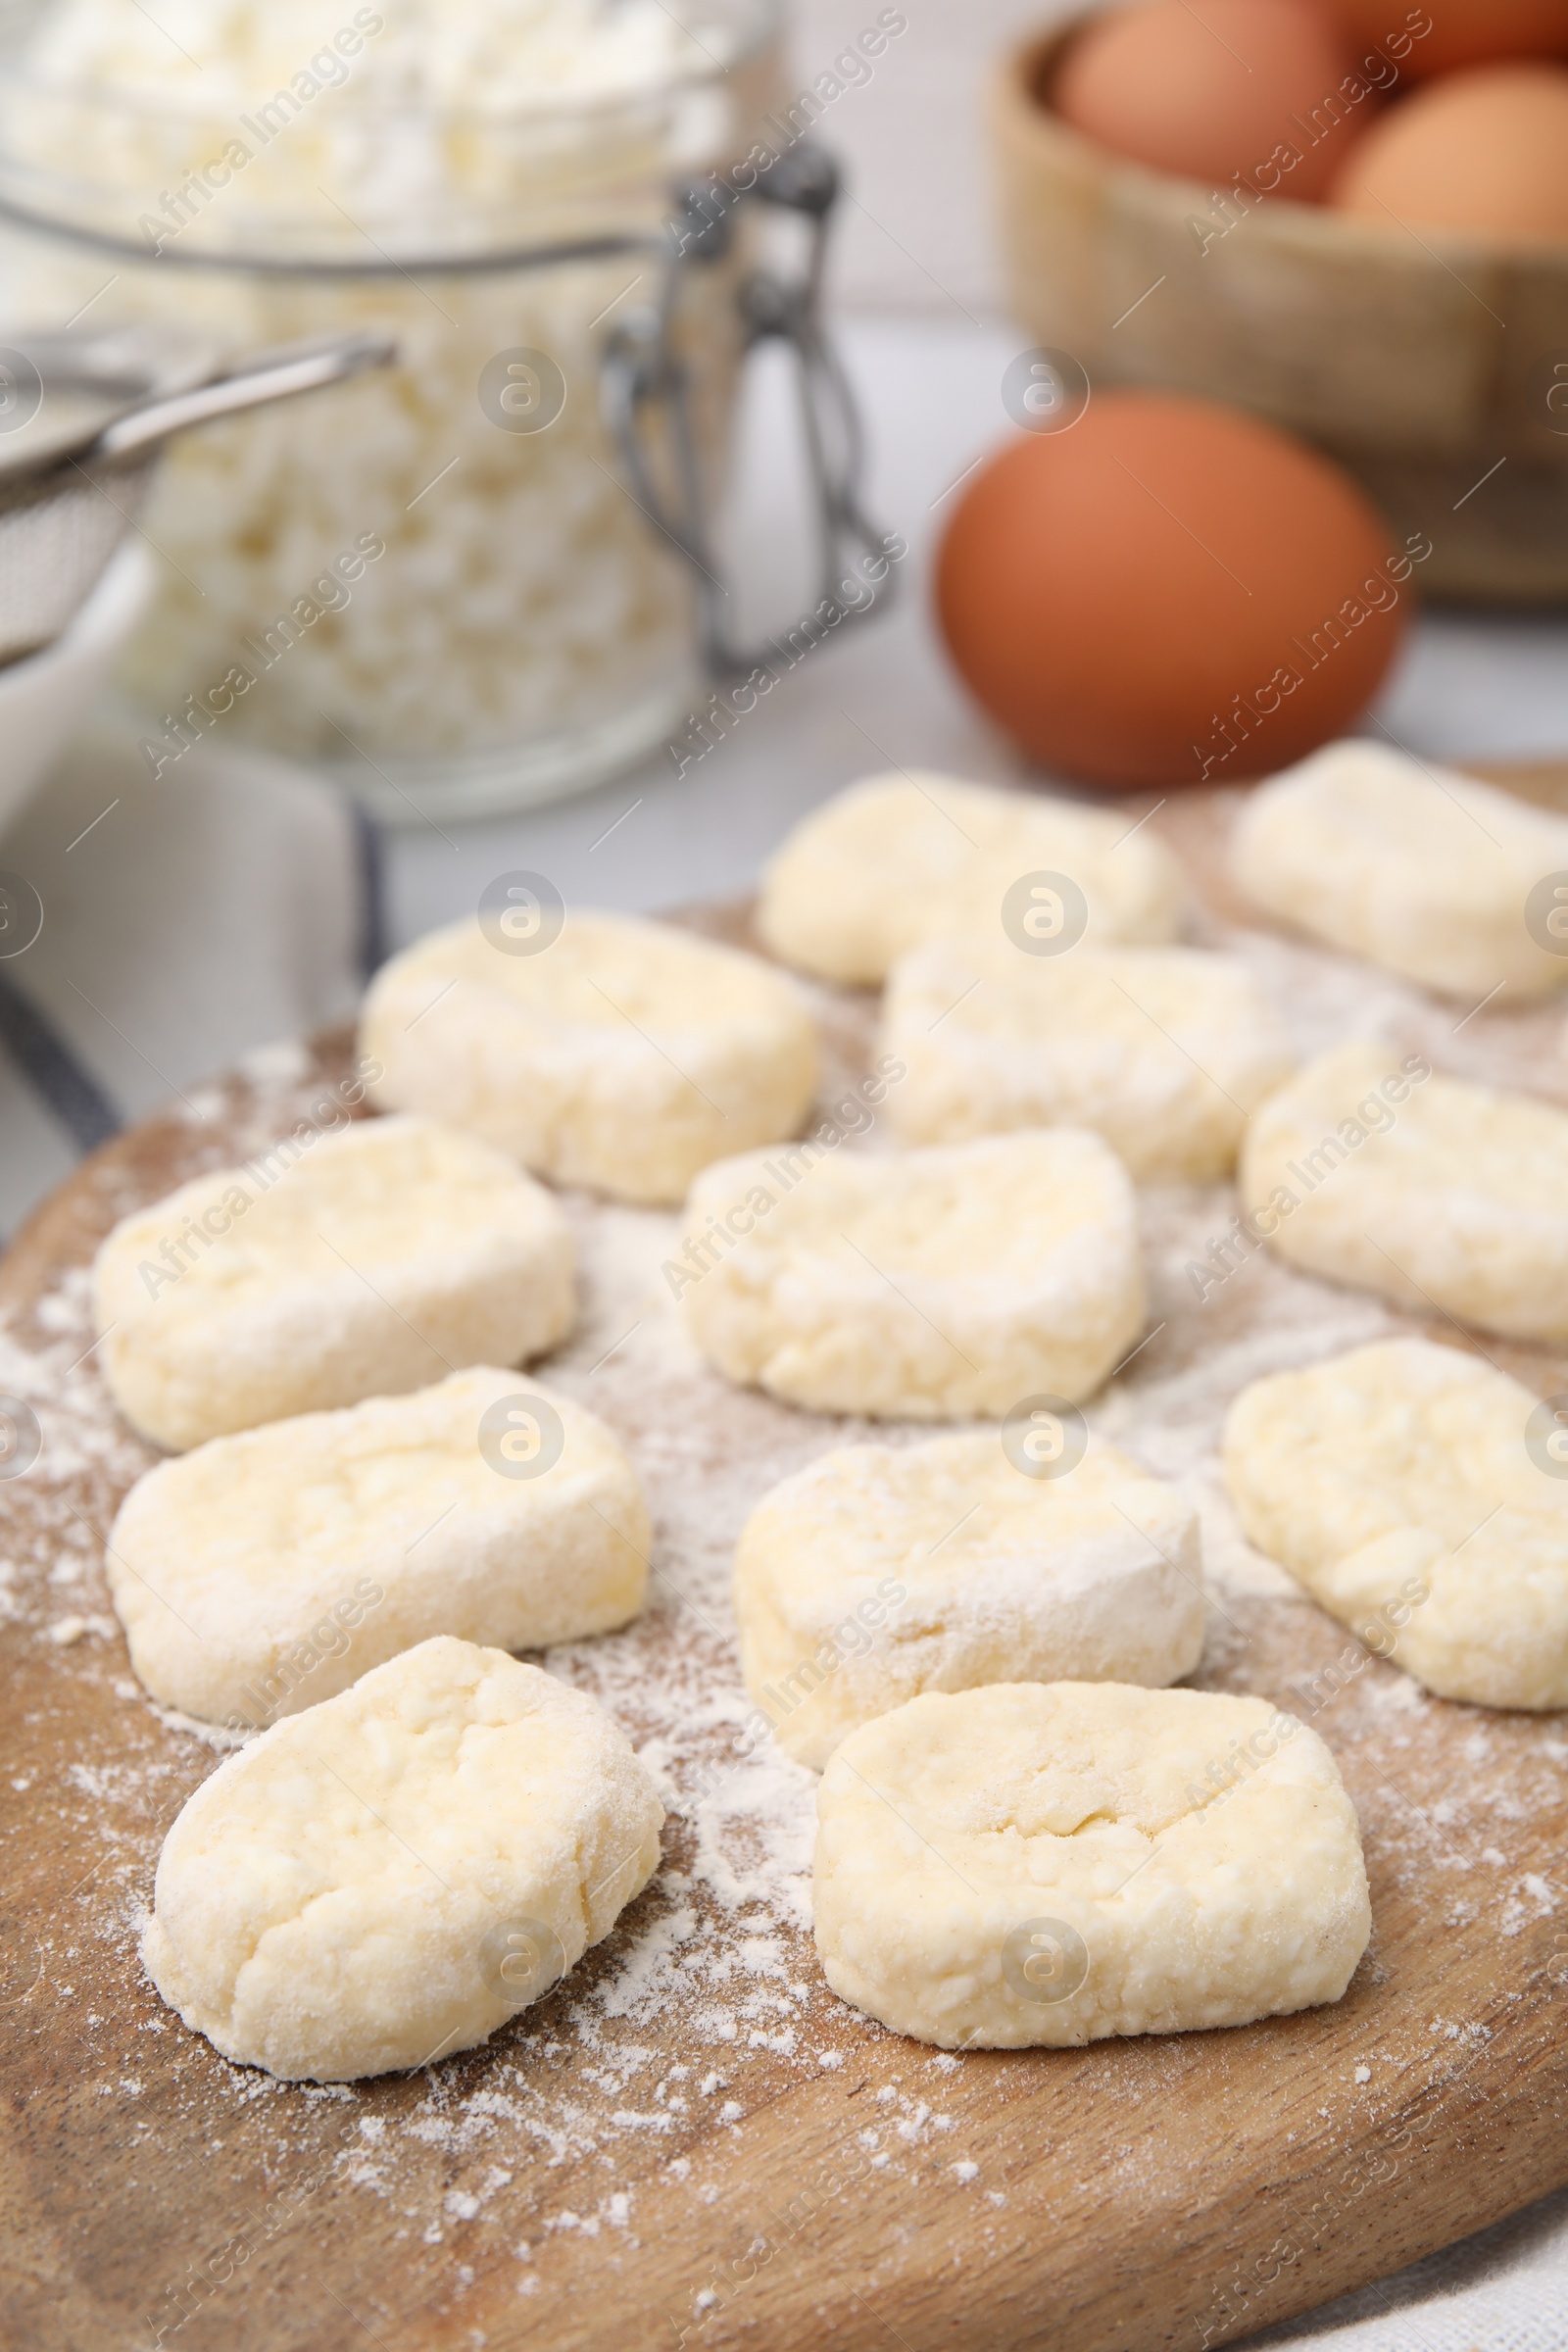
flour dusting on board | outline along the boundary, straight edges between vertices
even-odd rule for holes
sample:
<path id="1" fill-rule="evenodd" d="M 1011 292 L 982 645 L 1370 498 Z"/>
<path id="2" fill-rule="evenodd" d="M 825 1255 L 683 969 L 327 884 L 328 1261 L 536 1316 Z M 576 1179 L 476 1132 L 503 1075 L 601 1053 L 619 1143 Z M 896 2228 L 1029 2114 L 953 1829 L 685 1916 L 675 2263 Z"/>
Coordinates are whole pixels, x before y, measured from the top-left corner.
<path id="1" fill-rule="evenodd" d="M 551 2244 L 590 2237 L 597 2261 L 633 2264 L 648 2184 L 676 2185 L 697 2221 L 746 2164 L 749 2121 L 805 2077 L 826 2075 L 854 2100 L 842 2146 L 866 2182 L 939 2181 L 952 2198 L 1007 2201 L 1004 2178 L 969 2153 L 955 2114 L 970 2062 L 898 2040 L 828 1992 L 808 1935 L 815 1778 L 766 1740 L 750 1753 L 728 1587 L 735 1539 L 761 1493 L 831 1447 L 864 1440 L 915 1444 L 932 1432 L 810 1416 L 731 1387 L 699 1358 L 682 1330 L 662 1266 L 679 1246 L 675 1216 L 566 1198 L 582 1259 L 582 1313 L 572 1341 L 537 1372 L 602 1415 L 628 1446 L 648 1493 L 656 1533 L 648 1610 L 621 1634 L 554 1648 L 541 1662 L 606 1706 L 655 1776 L 669 1811 L 661 1875 L 564 1984 L 484 2047 L 416 2076 L 315 2090 L 225 2063 L 162 2008 L 134 1958 L 162 1834 L 226 1740 L 152 1706 L 132 1680 L 108 1609 L 101 1551 L 120 1496 L 155 1456 L 120 1424 L 96 1370 L 85 1261 L 113 1218 L 195 1173 L 247 1156 L 311 1113 L 340 1062 L 291 1050 L 253 1056 L 244 1075 L 206 1090 L 199 1118 L 170 1119 L 160 1152 L 110 1159 L 96 1177 L 71 1262 L 42 1298 L 0 1324 L 0 1387 L 37 1412 L 44 1449 L 0 1537 L 0 1619 L 47 1651 L 57 1708 L 111 1728 L 46 1783 L 20 1769 L 11 1788 L 57 1825 L 62 1890 L 37 1947 L 6 1955 L 24 2030 L 74 2039 L 82 2093 L 102 2098 L 121 2136 L 187 2152 L 244 2144 L 249 2188 L 213 2187 L 214 2243 L 240 2229 L 240 2205 L 286 2236 L 346 2198 L 376 2200 L 400 2240 L 400 2289 L 458 2312 L 475 2279 L 506 2276 L 519 2295 L 542 2294 Z M 1222 1493 L 1216 1448 L 1227 1406 L 1246 1382 L 1415 1325 L 1375 1300 L 1299 1277 L 1256 1250 L 1208 1286 L 1192 1279 L 1231 1225 L 1235 1196 L 1224 1187 L 1145 1194 L 1152 1336 L 1087 1412 L 1092 1429 L 1187 1492 L 1201 1509 L 1214 1605 L 1201 1682 L 1288 1694 L 1295 1686 L 1267 1664 L 1263 1621 L 1298 1629 L 1303 1679 L 1347 1640 L 1244 1541 Z M 1315 1718 L 1355 1788 L 1376 1867 L 1396 1883 L 1424 1871 L 1446 1918 L 1515 1939 L 1568 1895 L 1544 1877 L 1487 1864 L 1560 1766 L 1561 1742 L 1515 1738 L 1412 1837 L 1398 1791 L 1383 1799 L 1391 1760 L 1430 1745 L 1444 1709 L 1395 1670 L 1366 1662 Z M 1207 927 L 1208 940 L 1239 946 L 1278 987 L 1303 1053 L 1351 1024 L 1444 1060 L 1432 1005 L 1312 950 Z M 829 1102 L 869 1053 L 865 1001 L 816 992 L 830 1037 Z M 1125 2103 L 1129 2143 L 1150 2125 L 1146 2076 L 1104 2069 L 1096 2095 Z M 1492 1033 L 1493 1063 L 1531 1050 L 1524 1022 Z M 1146 2046 L 1154 2073 L 1186 2061 L 1170 2043 Z M 884 1120 L 841 1148 L 887 1150 Z M 355 2308 L 379 2309 L 369 2277 Z"/>

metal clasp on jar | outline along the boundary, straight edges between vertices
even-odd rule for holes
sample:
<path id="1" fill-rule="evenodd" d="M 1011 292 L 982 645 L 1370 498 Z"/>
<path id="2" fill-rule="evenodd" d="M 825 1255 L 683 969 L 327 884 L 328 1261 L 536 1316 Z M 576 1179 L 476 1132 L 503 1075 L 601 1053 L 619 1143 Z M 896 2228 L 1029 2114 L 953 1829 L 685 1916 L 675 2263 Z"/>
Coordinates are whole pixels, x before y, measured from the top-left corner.
<path id="1" fill-rule="evenodd" d="M 678 346 L 675 326 L 684 272 L 714 265 L 730 255 L 740 207 L 754 202 L 799 215 L 810 225 L 806 267 L 794 279 L 760 268 L 744 277 L 737 295 L 747 350 L 773 338 L 790 347 L 798 366 L 805 441 L 815 506 L 818 605 L 845 621 L 881 610 L 893 588 L 885 558 L 887 539 L 863 510 L 864 440 L 855 397 L 821 317 L 822 278 L 831 220 L 840 192 L 839 167 L 823 149 L 805 141 L 778 158 L 747 192 L 700 181 L 678 191 L 659 298 L 612 331 L 602 358 L 601 394 L 605 418 L 635 495 L 657 530 L 681 553 L 695 577 L 700 654 L 716 678 L 747 674 L 768 659 L 766 650 L 738 648 L 729 638 L 724 608 L 729 603 L 709 528 L 694 428 L 691 373 Z M 860 557 L 882 563 L 880 591 L 868 601 L 847 604 L 841 591 L 846 571 Z M 669 490 L 662 489 L 650 461 L 651 412 L 663 413 Z"/>

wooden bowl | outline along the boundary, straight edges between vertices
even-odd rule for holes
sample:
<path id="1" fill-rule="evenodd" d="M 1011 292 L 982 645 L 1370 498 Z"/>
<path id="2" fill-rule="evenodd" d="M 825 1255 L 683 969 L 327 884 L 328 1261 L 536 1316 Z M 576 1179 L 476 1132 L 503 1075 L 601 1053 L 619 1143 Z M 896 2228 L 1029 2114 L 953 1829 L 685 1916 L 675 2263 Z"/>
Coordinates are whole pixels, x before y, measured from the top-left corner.
<path id="1" fill-rule="evenodd" d="M 1086 17 L 1028 41 L 1005 61 L 994 95 L 1004 249 L 1012 311 L 1041 345 L 1069 350 L 1096 383 L 1157 387 L 1226 401 L 1300 433 L 1336 457 L 1362 482 L 1401 538 L 1424 533 L 1433 550 L 1416 574 L 1425 595 L 1484 604 L 1542 605 L 1568 600 L 1568 247 L 1501 247 L 1443 232 L 1382 226 L 1275 195 L 1229 207 L 1203 184 L 1129 164 L 1066 126 L 1047 103 L 1055 65 Z"/>

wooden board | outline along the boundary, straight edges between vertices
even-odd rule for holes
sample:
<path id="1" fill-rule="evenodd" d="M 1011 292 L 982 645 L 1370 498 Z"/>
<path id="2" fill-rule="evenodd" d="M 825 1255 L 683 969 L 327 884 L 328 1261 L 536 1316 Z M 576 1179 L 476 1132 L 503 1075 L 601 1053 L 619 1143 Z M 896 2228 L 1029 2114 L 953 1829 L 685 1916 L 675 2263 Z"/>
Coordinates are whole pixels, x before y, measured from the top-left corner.
<path id="1" fill-rule="evenodd" d="M 18 2352 L 206 2343 L 243 2352 L 338 2352 L 339 2347 L 776 2345 L 1129 2352 L 1218 2343 L 1373 2278 L 1517 2208 L 1568 2177 L 1565 1725 L 1430 1700 L 1228 1536 L 1210 1459 L 1217 1412 L 1251 1372 L 1417 1324 L 1256 1258 L 1200 1307 L 1182 1264 L 1228 1214 L 1226 1194 L 1150 1197 L 1153 1337 L 1090 1418 L 1169 1475 L 1192 1475 L 1205 1503 L 1217 1582 L 1204 1686 L 1261 1693 L 1309 1717 L 1337 1753 L 1363 1821 L 1375 1914 L 1374 1942 L 1341 2005 L 1242 2030 L 1033 2053 L 945 2056 L 888 2034 L 827 1992 L 798 1908 L 810 1780 L 777 1758 L 741 1768 L 726 1753 L 739 1693 L 723 1597 L 726 1549 L 756 1494 L 845 1429 L 726 1389 L 658 1324 L 627 1333 L 620 1318 L 659 1258 L 661 1220 L 575 1201 L 587 1275 L 583 1329 L 545 1375 L 591 1400 L 632 1446 L 656 1507 L 659 1578 L 649 1616 L 625 1635 L 552 1654 L 551 1666 L 601 1695 L 672 1782 L 665 1872 L 564 1986 L 491 2042 L 423 2075 L 316 2091 L 229 2065 L 165 2010 L 137 1966 L 134 1936 L 165 1828 L 216 1760 L 194 1730 L 160 1716 L 131 1680 L 101 1574 L 102 1541 L 123 1489 L 151 1456 L 119 1426 L 95 1373 L 82 1268 L 118 1215 L 290 1128 L 343 1066 L 347 1038 L 219 1084 L 106 1146 L 30 1223 L 0 1271 L 0 1389 L 35 1396 L 46 1446 L 28 1477 L 0 1487 L 5 1749 L 0 1964 L 6 2115 L 0 2339 Z M 1568 1101 L 1559 1011 L 1446 1008 L 1302 946 L 1257 936 L 1240 943 L 1272 976 L 1307 1043 L 1374 1007 L 1400 1049 Z M 1230 798 L 1192 794 L 1155 813 L 1205 897 L 1200 936 L 1226 941 L 1240 912 L 1215 877 Z M 866 1050 L 869 1002 L 823 997 L 839 1074 Z M 1568 1359 L 1485 1342 L 1486 1350 L 1544 1394 L 1568 1388 Z M 1562 771 L 1533 780 L 1538 797 L 1568 799 Z"/>

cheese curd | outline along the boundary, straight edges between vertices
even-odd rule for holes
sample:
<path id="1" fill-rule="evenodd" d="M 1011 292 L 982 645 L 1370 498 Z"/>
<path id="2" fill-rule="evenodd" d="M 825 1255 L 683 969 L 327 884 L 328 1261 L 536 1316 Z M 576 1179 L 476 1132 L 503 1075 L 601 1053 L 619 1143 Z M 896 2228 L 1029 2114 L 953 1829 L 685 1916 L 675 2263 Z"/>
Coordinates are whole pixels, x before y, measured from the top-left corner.
<path id="1" fill-rule="evenodd" d="M 118 1223 L 100 1248 L 92 1272 L 101 1362 L 116 1401 L 134 1427 L 158 1444 L 176 1450 L 273 1419 L 415 1390 L 469 1363 L 519 1363 L 564 1338 L 575 1315 L 574 1253 L 569 1228 L 552 1197 L 485 1144 L 420 1118 L 357 1122 L 332 1135 L 302 1129 L 236 1168 L 204 1174 Z"/>
<path id="2" fill-rule="evenodd" d="M 890 1117 L 906 1141 L 955 1142 L 981 1134 L 1058 1124 L 1090 1128 L 1102 1135 L 1138 1180 L 1214 1181 L 1232 1169 L 1249 1112 L 1289 1074 L 1293 1060 L 1280 1017 L 1247 970 L 1234 958 L 1182 948 L 1077 949 L 1054 958 L 1020 953 L 1008 939 L 932 941 L 900 958 L 889 977 L 882 1015 L 882 1044 L 905 1063 L 908 1074 L 890 1097 Z"/>
<path id="3" fill-rule="evenodd" d="M 1101 1446 L 1058 1476 L 1021 1470 L 993 1433 L 940 1438 L 916 1446 L 857 1446 L 833 1450 L 766 1494 L 748 1519 L 735 1555 L 733 1591 L 747 1691 L 789 1754 L 818 1770 L 846 1733 L 927 1690 L 953 1690 L 999 1682 L 1111 1681 L 1161 1687 L 1190 1672 L 1202 1652 L 1205 1611 L 1198 1513 L 1189 1502 L 1112 1448 Z"/>
<path id="4" fill-rule="evenodd" d="M 1056 877 L 1057 900 L 1020 910 L 1025 937 L 1054 922 L 1079 928 L 1092 944 L 1169 941 L 1180 928 L 1187 897 L 1175 858 L 1148 829 L 1130 831 L 1119 817 L 1040 793 L 1004 790 L 934 774 L 901 772 L 864 779 L 835 796 L 793 829 L 765 872 L 756 920 L 762 939 L 785 960 L 830 981 L 878 986 L 900 955 L 926 940 L 957 933 L 988 938 L 1000 931 L 1007 893 L 1038 874 Z"/>
<path id="5" fill-rule="evenodd" d="M 1072 1404 L 1098 1388 L 1143 1333 L 1146 1305 L 1135 1199 L 1123 1166 L 1098 1137 L 1064 1128 L 890 1156 L 830 1154 L 816 1140 L 715 1163 L 697 1179 L 688 1202 L 683 1243 L 665 1272 L 699 1348 L 726 1376 L 815 1410 L 932 1421 L 1003 1416 L 1033 1395 L 1054 1395 Z"/>
<path id="6" fill-rule="evenodd" d="M 288 2080 L 342 2082 L 423 2065 L 480 2042 L 550 1986 L 608 1932 L 658 1865 L 662 1807 L 624 1737 L 590 1697 L 500 1651 L 443 1637 L 405 1652 L 320 1706 L 276 1726 L 221 1764 L 185 1803 L 163 1843 L 141 1953 L 161 1996 L 225 2056 Z"/>
<path id="7" fill-rule="evenodd" d="M 377 1397 L 336 1412 L 307 1414 L 213 1441 L 145 1474 L 120 1507 L 106 1552 L 106 1573 L 137 1675 L 155 1697 L 195 1717 L 256 1729 L 331 1697 L 372 1667 L 439 1633 L 516 1652 L 579 1639 L 624 1625 L 643 1605 L 652 1534 L 634 1467 L 606 1425 L 570 1398 L 512 1371 L 482 1366 L 407 1396 Z"/>
<path id="8" fill-rule="evenodd" d="M 541 1175 L 640 1202 L 679 1202 L 700 1167 L 751 1145 L 791 1137 L 811 1100 L 819 1066 L 815 1026 L 796 984 L 760 960 L 664 924 L 573 911 L 557 939 L 539 953 L 510 953 L 507 936 L 470 921 L 434 933 L 389 962 L 372 982 L 362 1019 L 362 1051 L 384 1067 L 372 1093 L 384 1106 L 422 1111 L 478 1134 Z"/>
<path id="9" fill-rule="evenodd" d="M 1308 1368 L 1253 1383 L 1236 1399 L 1227 1423 L 1224 1450 L 1226 1484 L 1250 1541 L 1290 1569 L 1319 1603 L 1442 1696 L 1503 1707 L 1541 1709 L 1568 1707 L 1568 1476 L 1552 1406 L 1479 1357 L 1420 1339 L 1380 1343 Z"/>
<path id="10" fill-rule="evenodd" d="M 1370 1937 L 1370 1903 L 1356 1817 L 1330 1752 L 1313 1732 L 1259 1698 L 1061 1682 L 925 1694 L 855 1731 L 829 1761 L 819 1789 L 813 1894 L 817 1948 L 833 1990 L 895 2032 L 947 2048 L 1070 2046 L 1105 2036 L 1230 2026 L 1340 1999 Z"/>
<path id="11" fill-rule="evenodd" d="M 1356 741 L 1331 745 L 1252 792 L 1237 819 L 1230 852 L 1233 878 L 1255 905 L 1302 932 L 1441 992 L 1474 1002 L 1507 988 L 1510 1001 L 1559 988 L 1568 980 L 1568 820 L 1469 775 L 1425 765 L 1387 746 Z"/>
<path id="12" fill-rule="evenodd" d="M 1544 1102 L 1435 1074 L 1426 1060 L 1356 1041 L 1321 1054 L 1262 1104 L 1249 1125 L 1237 1181 L 1250 1222 L 1289 1264 L 1377 1293 L 1418 1313 L 1435 1311 L 1517 1338 L 1550 1342 L 1568 1336 L 1568 1113 Z"/>

